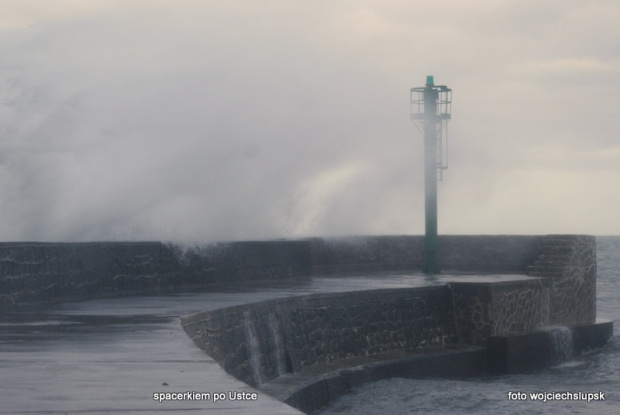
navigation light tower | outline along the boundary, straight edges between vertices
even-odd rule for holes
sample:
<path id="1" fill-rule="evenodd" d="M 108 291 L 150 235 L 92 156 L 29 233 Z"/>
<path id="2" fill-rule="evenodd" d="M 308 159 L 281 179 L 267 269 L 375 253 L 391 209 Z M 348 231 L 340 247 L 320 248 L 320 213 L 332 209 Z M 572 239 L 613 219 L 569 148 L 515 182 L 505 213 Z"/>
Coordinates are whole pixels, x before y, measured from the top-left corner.
<path id="1" fill-rule="evenodd" d="M 434 85 L 433 76 L 427 76 L 425 87 L 411 88 L 411 118 L 424 136 L 425 171 L 424 175 L 425 179 L 425 259 L 424 274 L 440 274 L 440 267 L 437 250 L 437 181 L 443 179 L 443 170 L 448 168 L 447 146 L 448 142 L 447 125 L 451 117 L 452 90 L 443 85 Z"/>

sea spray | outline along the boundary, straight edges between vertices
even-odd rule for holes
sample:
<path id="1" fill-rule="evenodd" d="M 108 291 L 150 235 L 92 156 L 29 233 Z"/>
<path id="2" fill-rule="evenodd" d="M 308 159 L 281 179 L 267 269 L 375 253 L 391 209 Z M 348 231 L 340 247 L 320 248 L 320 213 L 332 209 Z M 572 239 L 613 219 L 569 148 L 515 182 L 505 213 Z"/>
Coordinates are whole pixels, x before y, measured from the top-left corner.
<path id="1" fill-rule="evenodd" d="M 543 327 L 548 325 L 549 323 L 551 311 L 551 289 L 543 283 L 542 279 L 539 281 L 541 289 L 540 304 L 540 318 L 537 327 Z"/>
<path id="2" fill-rule="evenodd" d="M 558 364 L 570 361 L 573 359 L 573 335 L 571 330 L 569 327 L 561 326 L 551 326 L 545 328 L 549 336 L 551 344 L 551 357 L 553 364 Z"/>
<path id="3" fill-rule="evenodd" d="M 284 353 L 284 349 L 282 345 L 282 340 L 280 334 L 279 325 L 277 320 L 275 314 L 271 313 L 268 316 L 268 325 L 272 339 L 273 339 L 275 354 L 277 372 L 278 376 L 286 373 L 286 367 Z"/>
<path id="4" fill-rule="evenodd" d="M 264 378 L 262 370 L 260 346 L 255 326 L 248 310 L 244 314 L 244 328 L 246 340 L 246 345 L 248 352 L 248 357 L 251 369 L 252 369 L 252 375 L 256 386 L 260 386 L 264 381 Z"/>

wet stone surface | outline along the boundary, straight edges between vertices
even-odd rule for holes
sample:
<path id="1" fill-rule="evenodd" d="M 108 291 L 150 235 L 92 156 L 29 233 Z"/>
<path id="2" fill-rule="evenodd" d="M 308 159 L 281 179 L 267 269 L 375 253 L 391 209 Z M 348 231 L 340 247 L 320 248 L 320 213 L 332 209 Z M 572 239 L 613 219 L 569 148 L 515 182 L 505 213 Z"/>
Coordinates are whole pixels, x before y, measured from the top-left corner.
<path id="1" fill-rule="evenodd" d="M 300 414 L 297 410 L 275 400 L 226 374 L 223 369 L 193 343 L 182 330 L 179 319 L 182 315 L 271 299 L 317 292 L 337 291 L 384 286 L 404 287 L 424 284 L 424 277 L 396 276 L 380 278 L 320 279 L 294 283 L 274 284 L 268 288 L 229 289 L 218 292 L 117 298 L 65 303 L 5 310 L 0 315 L 0 414 L 103 414 L 210 413 L 277 414 Z M 186 401 L 155 401 L 152 394 L 163 392 L 192 392 L 222 392 L 257 393 L 257 400 Z"/>

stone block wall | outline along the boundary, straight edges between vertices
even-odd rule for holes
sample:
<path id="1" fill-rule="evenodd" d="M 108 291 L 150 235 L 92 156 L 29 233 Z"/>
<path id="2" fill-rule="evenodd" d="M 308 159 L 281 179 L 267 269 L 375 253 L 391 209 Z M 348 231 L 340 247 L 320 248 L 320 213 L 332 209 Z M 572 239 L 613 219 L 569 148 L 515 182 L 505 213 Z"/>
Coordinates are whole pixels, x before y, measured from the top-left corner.
<path id="1" fill-rule="evenodd" d="M 500 336 L 528 332 L 543 326 L 557 325 L 576 326 L 592 324 L 596 321 L 596 241 L 594 237 L 582 235 L 547 235 L 538 241 L 538 257 L 526 267 L 527 275 L 535 278 L 513 281 L 486 283 L 450 283 L 454 296 L 455 308 L 460 340 L 474 344 L 484 344 L 488 336 Z"/>
<path id="2" fill-rule="evenodd" d="M 183 318 L 182 323 L 184 329 L 197 345 L 215 359 L 227 372 L 255 387 L 286 373 L 294 373 L 313 366 L 345 359 L 370 356 L 394 350 L 422 350 L 430 348 L 442 348 L 458 342 L 450 292 L 446 286 L 418 288 L 377 290 L 348 293 L 321 294 L 273 300 L 201 313 Z"/>
<path id="3" fill-rule="evenodd" d="M 46 243 L 0 243 L 0 306 L 9 306 L 30 303 L 124 295 L 133 295 L 152 292 L 168 292 L 177 290 L 243 281 L 276 280 L 310 276 L 310 253 L 307 241 L 255 241 L 212 244 L 188 249 L 158 242 Z"/>
<path id="4" fill-rule="evenodd" d="M 475 273 L 488 274 L 492 273 L 503 274 L 523 274 L 527 268 L 540 254 L 541 245 L 545 236 L 509 235 L 447 235 L 438 237 L 438 254 L 442 270 L 446 272 L 452 271 L 466 273 Z"/>
<path id="5" fill-rule="evenodd" d="M 424 236 L 361 236 L 357 237 L 318 239 L 311 239 L 312 259 L 312 275 L 343 275 L 359 273 L 400 272 L 420 272 L 424 265 Z M 438 240 L 438 254 L 442 272 L 505 273 L 525 273 L 528 266 L 532 264 L 539 256 L 544 236 L 494 235 L 439 235 Z"/>
<path id="6" fill-rule="evenodd" d="M 544 278 L 550 292 L 549 323 L 561 325 L 581 325 L 594 323 L 596 319 L 596 274 L 597 270 L 595 237 L 584 235 L 549 235 L 544 238 L 539 257 L 527 270 L 528 275 Z"/>
<path id="7" fill-rule="evenodd" d="M 53 301 L 58 299 L 73 298 L 88 298 L 115 291 L 120 292 L 142 289 L 154 276 L 161 275 L 165 259 L 162 244 L 145 242 L 119 244 L 97 243 L 66 244 L 48 243 L 0 243 L 0 305 Z"/>
<path id="8" fill-rule="evenodd" d="M 493 282 L 467 282 L 449 283 L 453 296 L 455 312 L 455 319 L 458 328 L 460 341 L 471 344 L 484 345 L 489 336 L 529 332 L 539 327 L 549 325 L 549 291 L 542 279 L 524 277 L 518 280 Z"/>
<path id="9" fill-rule="evenodd" d="M 420 271 L 424 263 L 424 237 L 418 236 L 359 236 L 355 237 L 328 238 L 324 239 L 315 238 L 311 239 L 312 265 L 312 275 L 345 275 L 365 273 L 397 272 L 402 271 Z"/>
<path id="10" fill-rule="evenodd" d="M 343 275 L 385 272 L 421 272 L 424 259 L 424 236 L 370 236 L 360 237 L 282 241 L 218 243 L 186 249 L 157 242 L 71 243 L 0 243 L 0 306 L 28 303 L 170 291 L 247 281 L 268 281 L 331 274 Z M 596 304 L 596 243 L 593 237 L 572 235 L 552 236 L 440 236 L 438 245 L 441 264 L 444 272 L 524 274 L 542 278 L 549 291 L 549 324 L 587 324 L 594 321 Z M 514 303 L 526 304 L 521 300 L 503 300 L 508 308 Z M 475 310 L 476 293 L 468 307 Z M 493 316 L 494 321 L 500 321 L 501 315 Z"/>
<path id="11" fill-rule="evenodd" d="M 260 385 L 286 373 L 295 373 L 341 360 L 380 355 L 387 352 L 472 345 L 485 346 L 489 338 L 533 332 L 540 327 L 557 324 L 580 325 L 593 323 L 595 315 L 596 241 L 592 236 L 447 236 L 440 239 L 442 268 L 479 274 L 514 274 L 469 281 L 451 282 L 447 285 L 412 289 L 380 290 L 295 297 L 207 312 L 184 318 L 181 322 L 189 336 L 231 374 L 251 385 Z M 316 275 L 416 270 L 422 265 L 423 237 L 366 237 L 309 240 L 312 273 Z"/>

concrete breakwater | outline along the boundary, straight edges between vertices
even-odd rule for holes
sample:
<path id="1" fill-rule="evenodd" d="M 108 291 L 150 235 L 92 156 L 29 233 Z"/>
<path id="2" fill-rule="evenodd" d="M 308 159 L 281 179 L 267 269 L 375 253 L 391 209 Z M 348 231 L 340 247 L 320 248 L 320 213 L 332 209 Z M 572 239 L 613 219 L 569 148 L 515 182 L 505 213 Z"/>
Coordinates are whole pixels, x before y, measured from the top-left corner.
<path id="1" fill-rule="evenodd" d="M 452 376 L 479 373 L 488 370 L 510 373 L 540 367 L 554 362 L 557 346 L 544 326 L 570 326 L 573 353 L 603 344 L 611 335 L 611 324 L 596 324 L 596 243 L 594 237 L 574 235 L 552 235 L 544 236 L 440 236 L 440 261 L 444 271 L 468 275 L 431 287 L 315 295 L 252 304 L 193 315 L 182 320 L 187 334 L 233 375 L 305 411 L 315 410 L 359 383 L 394 376 Z M 201 289 L 220 284 L 275 281 L 324 275 L 357 275 L 388 272 L 419 273 L 423 262 L 424 238 L 417 236 L 385 236 L 323 239 L 314 238 L 297 241 L 264 241 L 211 244 L 187 249 L 156 242 L 115 243 L 0 243 L 0 305 L 11 307 L 31 303 Z M 479 277 L 488 274 L 500 274 L 502 278 Z"/>
<path id="2" fill-rule="evenodd" d="M 551 365 L 571 354 L 602 345 L 612 336 L 612 323 L 596 323 L 596 249 L 594 237 L 584 236 L 547 236 L 542 237 L 455 237 L 444 245 L 445 264 L 459 264 L 472 276 L 470 280 L 462 277 L 439 286 L 391 290 L 378 290 L 315 295 L 268 301 L 195 314 L 181 319 L 184 329 L 197 345 L 214 358 L 228 373 L 306 412 L 319 409 L 360 383 L 390 377 L 455 376 L 521 372 Z M 391 251 L 389 238 L 313 241 L 313 266 L 325 273 L 358 273 L 405 269 L 419 263 L 415 258 L 403 263 L 405 248 L 419 241 L 393 238 Z M 510 274 L 503 277 L 480 277 L 488 272 Z M 558 333 L 564 333 L 565 344 L 558 346 Z M 561 329 L 543 329 L 551 325 L 568 326 Z"/>
<path id="3" fill-rule="evenodd" d="M 219 363 L 229 374 L 296 408 L 309 413 L 326 406 L 333 400 L 362 383 L 393 377 L 451 377 L 478 376 L 490 373 L 516 373 L 539 369 L 563 362 L 584 351 L 605 344 L 613 333 L 612 323 L 547 327 L 549 307 L 543 303 L 537 304 L 538 310 L 523 309 L 523 314 L 541 318 L 531 329 L 518 330 L 519 325 L 503 325 L 518 303 L 503 302 L 501 308 L 494 308 L 492 303 L 478 303 L 489 311 L 477 317 L 489 327 L 487 337 L 463 336 L 463 312 L 453 300 L 454 293 L 467 284 L 459 282 L 456 286 L 451 284 L 428 287 L 372 290 L 327 294 L 318 294 L 265 301 L 199 313 L 182 318 L 183 328 L 196 344 Z M 513 276 L 506 281 L 500 281 L 502 295 L 512 299 L 531 295 L 531 281 L 540 285 L 540 279 L 526 277 L 519 279 Z M 472 284 L 494 285 L 493 282 L 477 282 Z"/>

